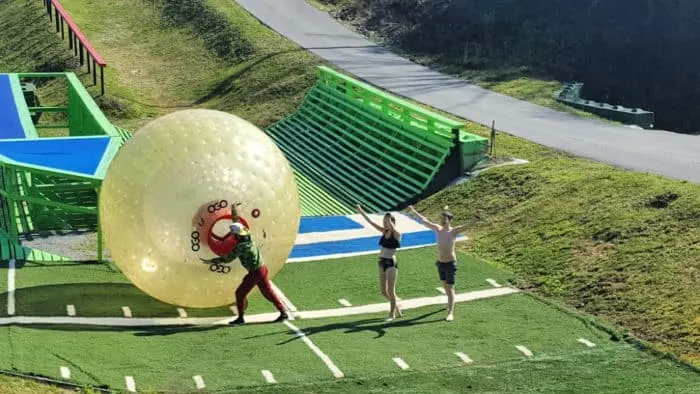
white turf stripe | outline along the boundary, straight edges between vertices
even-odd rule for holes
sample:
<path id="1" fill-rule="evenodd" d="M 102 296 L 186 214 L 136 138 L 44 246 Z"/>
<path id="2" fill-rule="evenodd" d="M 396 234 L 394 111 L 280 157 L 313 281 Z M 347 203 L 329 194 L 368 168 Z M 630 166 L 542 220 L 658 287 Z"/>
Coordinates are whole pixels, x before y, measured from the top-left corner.
<path id="1" fill-rule="evenodd" d="M 187 318 L 188 316 L 186 310 L 183 308 L 177 308 L 178 313 L 180 318 Z"/>
<path id="2" fill-rule="evenodd" d="M 76 310 L 74 305 L 67 305 L 66 309 L 68 317 L 69 316 L 71 316 L 71 317 L 76 315 Z"/>
<path id="3" fill-rule="evenodd" d="M 134 379 L 132 376 L 126 376 L 125 379 L 127 390 L 131 392 L 136 392 L 136 387 Z"/>
<path id="4" fill-rule="evenodd" d="M 326 260 L 337 259 L 346 257 L 350 257 L 368 255 L 377 254 L 379 253 L 378 249 L 369 250 L 360 252 L 342 253 L 326 255 L 321 255 L 305 257 L 291 258 L 287 260 L 287 263 L 291 263 L 306 262 Z M 400 250 L 405 250 L 423 248 L 433 246 L 435 245 L 435 241 L 430 243 L 428 243 L 406 247 L 402 246 Z M 468 238 L 464 236 L 456 238 L 456 242 L 466 241 Z"/>
<path id="5" fill-rule="evenodd" d="M 277 383 L 271 371 L 267 370 L 263 370 L 262 373 L 262 374 L 267 382 L 273 384 Z"/>
<path id="6" fill-rule="evenodd" d="M 493 279 L 486 279 L 486 281 L 494 287 L 502 287 L 502 285 L 497 282 Z"/>
<path id="7" fill-rule="evenodd" d="M 303 245 L 321 242 L 338 241 L 344 241 L 356 238 L 361 238 L 381 235 L 378 231 L 363 219 L 360 214 L 345 216 L 363 226 L 363 228 L 321 232 L 304 233 L 298 234 L 294 245 Z M 410 233 L 429 230 L 429 229 L 407 216 L 398 212 L 392 213 L 396 219 L 396 225 L 404 235 Z M 376 223 L 381 225 L 383 218 L 383 214 L 368 214 L 369 218 Z"/>
<path id="8" fill-rule="evenodd" d="M 594 347 L 597 346 L 593 343 L 583 338 L 579 338 L 578 341 L 579 342 L 589 347 Z"/>
<path id="9" fill-rule="evenodd" d="M 297 313 L 297 316 L 303 319 L 308 319 L 330 317 L 340 317 L 344 316 L 364 314 L 385 312 L 389 306 L 389 302 L 361 306 L 313 311 L 302 311 Z M 455 295 L 455 302 L 464 302 L 516 293 L 519 290 L 508 288 L 495 288 L 463 293 Z M 401 309 L 404 310 L 412 309 L 435 305 L 442 305 L 445 301 L 445 297 L 441 295 L 439 296 L 418 298 L 403 300 L 401 302 Z"/>
<path id="10" fill-rule="evenodd" d="M 133 317 L 132 316 L 132 313 L 129 307 L 127 306 L 122 306 L 122 310 L 124 317 L 129 318 Z"/>
<path id="11" fill-rule="evenodd" d="M 527 347 L 518 345 L 518 346 L 515 347 L 526 356 L 530 357 L 534 355 L 533 354 Z"/>
<path id="12" fill-rule="evenodd" d="M 342 305 L 346 307 L 351 307 L 352 305 L 348 300 L 344 299 L 339 299 L 338 302 Z"/>
<path id="13" fill-rule="evenodd" d="M 324 353 L 307 337 L 305 333 L 289 321 L 284 321 L 284 324 L 296 333 L 307 345 L 324 363 L 332 372 L 336 378 L 340 378 L 344 377 L 344 375 L 328 356 Z"/>
<path id="14" fill-rule="evenodd" d="M 0 318 L 0 325 L 19 324 L 72 324 L 96 326 L 128 327 L 195 325 L 227 325 L 233 319 L 229 317 L 181 318 L 131 318 L 111 317 L 99 318 L 77 317 L 51 317 L 13 316 L 15 317 Z M 301 311 L 296 313 L 297 317 L 304 319 L 314 319 L 330 317 L 337 317 L 385 312 L 389 306 L 388 302 L 382 303 L 332 309 L 309 311 Z M 467 302 L 518 293 L 519 290 L 507 287 L 461 293 L 456 295 L 455 302 Z M 428 297 L 402 300 L 402 310 L 408 310 L 427 306 L 444 304 L 444 296 Z M 246 321 L 251 323 L 270 322 L 278 317 L 278 312 L 246 316 Z"/>
<path id="15" fill-rule="evenodd" d="M 203 389 L 206 387 L 202 377 L 200 375 L 192 376 L 195 383 L 196 388 L 199 389 Z"/>
<path id="16" fill-rule="evenodd" d="M 409 369 L 409 365 L 403 360 L 400 358 L 393 358 L 393 360 L 402 370 L 406 370 Z"/>
<path id="17" fill-rule="evenodd" d="M 8 268 L 7 287 L 8 291 L 7 296 L 7 315 L 11 316 L 15 314 L 15 274 L 16 262 L 13 258 L 9 260 Z"/>
<path id="18" fill-rule="evenodd" d="M 70 379 L 70 375 L 71 376 L 69 368 L 64 366 L 61 366 L 60 369 L 61 377 L 64 379 Z"/>
<path id="19" fill-rule="evenodd" d="M 288 314 L 290 320 L 294 320 L 294 316 L 297 311 L 297 309 L 286 296 L 274 283 L 270 282 L 271 286 L 287 309 L 288 309 L 290 313 Z"/>
<path id="20" fill-rule="evenodd" d="M 446 293 L 444 289 L 445 288 L 440 287 L 436 287 L 436 290 L 441 293 L 441 294 L 446 295 Z"/>
<path id="21" fill-rule="evenodd" d="M 473 362 L 473 360 L 468 356 L 464 353 L 460 352 L 456 352 L 455 355 L 456 355 L 466 364 L 472 364 Z"/>

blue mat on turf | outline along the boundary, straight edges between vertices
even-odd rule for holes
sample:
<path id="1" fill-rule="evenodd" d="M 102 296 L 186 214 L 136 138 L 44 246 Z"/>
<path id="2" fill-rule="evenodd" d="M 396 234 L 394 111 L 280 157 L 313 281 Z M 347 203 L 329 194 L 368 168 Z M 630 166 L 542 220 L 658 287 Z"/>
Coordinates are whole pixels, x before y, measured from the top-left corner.
<path id="1" fill-rule="evenodd" d="M 101 137 L 54 139 L 41 139 L 6 141 L 0 141 L 0 154 L 20 163 L 45 167 L 88 175 L 94 175 L 111 139 L 107 136 Z"/>
<path id="2" fill-rule="evenodd" d="M 300 234 L 304 233 L 338 231 L 360 229 L 364 228 L 361 224 L 345 216 L 330 216 L 328 217 L 302 217 L 300 222 L 299 231 Z"/>
<path id="3" fill-rule="evenodd" d="M 25 135 L 14 99 L 9 76 L 4 74 L 0 74 L 0 139 L 12 139 L 25 138 Z"/>
<path id="4" fill-rule="evenodd" d="M 379 251 L 378 241 L 380 236 L 372 236 L 339 241 L 320 242 L 311 244 L 295 245 L 292 250 L 289 258 L 301 258 L 350 253 L 356 253 L 374 251 Z M 405 247 L 424 246 L 431 245 L 436 243 L 436 234 L 431 230 L 410 233 L 403 234 L 401 241 L 401 246 Z M 464 236 L 459 236 L 458 239 L 462 238 Z"/>

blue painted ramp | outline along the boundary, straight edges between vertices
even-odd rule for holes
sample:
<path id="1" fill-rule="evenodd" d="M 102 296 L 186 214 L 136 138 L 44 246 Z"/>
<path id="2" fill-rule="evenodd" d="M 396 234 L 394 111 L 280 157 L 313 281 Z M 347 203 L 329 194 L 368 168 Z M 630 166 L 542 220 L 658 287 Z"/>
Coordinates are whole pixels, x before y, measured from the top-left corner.
<path id="1" fill-rule="evenodd" d="M 363 225 L 345 216 L 328 216 L 326 217 L 302 217 L 300 222 L 299 233 L 328 232 L 333 231 L 350 230 L 361 229 L 365 227 Z"/>
<path id="2" fill-rule="evenodd" d="M 90 176 L 94 175 L 111 140 L 107 135 L 98 137 L 20 140 L 4 141 L 0 140 L 0 154 L 17 162 L 31 165 L 72 172 Z"/>
<path id="3" fill-rule="evenodd" d="M 14 139 L 25 138 L 25 135 L 13 94 L 12 87 L 9 75 L 4 74 L 0 74 L 0 139 Z"/>

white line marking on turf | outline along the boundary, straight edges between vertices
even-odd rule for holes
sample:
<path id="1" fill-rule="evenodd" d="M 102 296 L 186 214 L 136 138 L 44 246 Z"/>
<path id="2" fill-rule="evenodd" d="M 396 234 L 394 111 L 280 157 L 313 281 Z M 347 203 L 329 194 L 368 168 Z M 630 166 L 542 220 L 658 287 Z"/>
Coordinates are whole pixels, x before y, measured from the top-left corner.
<path id="1" fill-rule="evenodd" d="M 339 299 L 338 302 L 342 305 L 346 307 L 351 307 L 352 305 L 348 300 L 344 299 Z"/>
<path id="2" fill-rule="evenodd" d="M 178 313 L 180 318 L 187 318 L 188 316 L 186 310 L 183 308 L 177 308 Z"/>
<path id="3" fill-rule="evenodd" d="M 489 279 L 491 278 L 485 280 L 494 287 L 502 287 L 502 285 L 497 282 L 493 279 Z"/>
<path id="4" fill-rule="evenodd" d="M 393 358 L 393 360 L 402 370 L 406 370 L 409 369 L 409 365 L 403 360 L 402 359 L 397 357 L 398 358 Z"/>
<path id="5" fill-rule="evenodd" d="M 468 356 L 464 353 L 460 352 L 456 352 L 455 355 L 456 355 L 466 364 L 472 364 L 473 362 L 473 360 Z"/>
<path id="6" fill-rule="evenodd" d="M 125 379 L 127 390 L 131 392 L 136 392 L 136 387 L 134 379 L 132 376 L 126 376 Z"/>
<path id="7" fill-rule="evenodd" d="M 533 356 L 533 353 L 528 348 L 524 346 L 519 345 L 515 347 L 526 356 L 529 357 Z"/>
<path id="8" fill-rule="evenodd" d="M 583 338 L 579 338 L 578 341 L 579 342 L 589 347 L 594 347 L 597 346 L 593 343 Z"/>
<path id="9" fill-rule="evenodd" d="M 262 373 L 262 374 L 267 382 L 273 384 L 277 383 L 271 371 L 267 370 L 263 370 Z"/>
<path id="10" fill-rule="evenodd" d="M 16 262 L 13 258 L 9 260 L 8 269 L 7 285 L 8 291 L 7 298 L 7 313 L 10 317 L 15 314 L 15 276 Z"/>
<path id="11" fill-rule="evenodd" d="M 33 325 L 38 324 L 64 324 L 119 327 L 173 326 L 181 325 L 227 325 L 231 321 L 230 317 L 178 318 L 129 318 L 111 317 L 99 318 L 58 316 L 54 317 L 26 316 L 15 316 L 11 317 L 0 318 L 0 325 L 19 324 Z M 389 304 L 387 302 L 367 305 L 322 310 L 302 311 L 297 312 L 297 317 L 304 319 L 314 319 L 386 312 Z M 466 302 L 519 293 L 519 290 L 508 287 L 502 287 L 462 293 L 456 295 L 455 302 Z M 401 300 L 402 310 L 414 309 L 434 305 L 443 305 L 445 301 L 445 296 L 438 296 Z M 279 317 L 277 312 L 245 316 L 247 322 L 256 323 L 269 322 Z"/>
<path id="12" fill-rule="evenodd" d="M 436 290 L 441 293 L 441 294 L 446 295 L 446 293 L 444 289 L 445 288 L 440 287 L 436 287 Z"/>
<path id="13" fill-rule="evenodd" d="M 70 371 L 68 367 L 62 366 L 60 368 L 61 377 L 64 379 L 70 379 Z"/>
<path id="14" fill-rule="evenodd" d="M 122 309 L 124 317 L 129 318 L 133 317 L 132 316 L 132 313 L 129 307 L 127 306 L 122 306 Z"/>
<path id="15" fill-rule="evenodd" d="M 74 305 L 67 305 L 66 309 L 68 317 L 69 316 L 71 316 L 71 317 L 76 315 L 76 310 Z"/>
<path id="16" fill-rule="evenodd" d="M 297 309 L 280 289 L 272 282 L 270 282 L 273 289 L 280 299 L 281 301 L 289 311 L 290 313 L 288 314 L 290 320 L 294 320 L 295 314 L 297 311 Z"/>
<path id="17" fill-rule="evenodd" d="M 196 388 L 199 389 L 203 389 L 206 387 L 202 377 L 200 375 L 192 376 L 195 383 Z"/>
<path id="18" fill-rule="evenodd" d="M 344 377 L 344 375 L 328 356 L 324 353 L 307 337 L 305 333 L 289 321 L 284 321 L 285 325 L 296 333 L 307 345 L 325 364 L 333 373 L 336 378 L 340 378 Z"/>

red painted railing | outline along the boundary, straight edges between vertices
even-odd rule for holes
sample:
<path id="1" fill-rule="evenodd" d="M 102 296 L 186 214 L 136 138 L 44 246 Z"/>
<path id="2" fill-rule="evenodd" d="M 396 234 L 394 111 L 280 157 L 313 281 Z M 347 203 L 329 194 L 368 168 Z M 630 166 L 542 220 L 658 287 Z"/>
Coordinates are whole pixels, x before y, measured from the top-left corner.
<path id="1" fill-rule="evenodd" d="M 104 96 L 104 68 L 107 66 L 105 62 L 90 43 L 69 15 L 62 6 L 58 0 L 43 0 L 50 20 L 55 21 L 56 28 L 56 32 L 60 31 L 62 39 L 65 39 L 65 25 L 68 29 L 69 48 L 73 50 L 75 55 L 80 57 L 80 66 L 87 64 L 88 72 L 93 75 L 93 84 L 97 85 L 97 67 L 100 67 L 100 80 L 101 92 Z"/>

